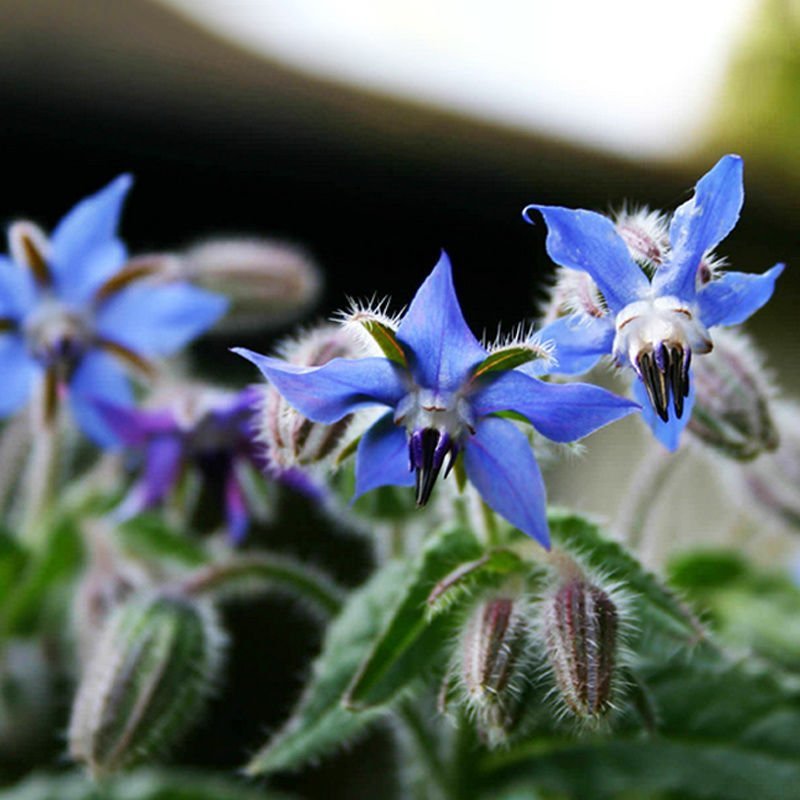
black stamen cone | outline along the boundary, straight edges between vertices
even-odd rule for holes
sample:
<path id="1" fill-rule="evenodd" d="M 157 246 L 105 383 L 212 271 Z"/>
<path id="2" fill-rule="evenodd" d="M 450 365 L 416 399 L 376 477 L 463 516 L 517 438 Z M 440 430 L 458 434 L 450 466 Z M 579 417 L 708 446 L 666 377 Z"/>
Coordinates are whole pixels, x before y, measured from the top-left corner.
<path id="1" fill-rule="evenodd" d="M 637 360 L 640 375 L 647 391 L 651 404 L 661 420 L 668 423 L 669 417 L 670 393 L 676 417 L 681 419 L 684 409 L 684 401 L 689 392 L 689 353 L 685 354 L 680 346 L 663 346 L 661 368 L 651 350 L 641 353 Z"/>
<path id="2" fill-rule="evenodd" d="M 438 430 L 429 428 L 414 434 L 417 438 L 417 442 L 412 441 L 412 458 L 412 465 L 416 471 L 416 505 L 422 507 L 428 502 L 442 465 L 443 459 L 436 457 L 441 434 Z"/>

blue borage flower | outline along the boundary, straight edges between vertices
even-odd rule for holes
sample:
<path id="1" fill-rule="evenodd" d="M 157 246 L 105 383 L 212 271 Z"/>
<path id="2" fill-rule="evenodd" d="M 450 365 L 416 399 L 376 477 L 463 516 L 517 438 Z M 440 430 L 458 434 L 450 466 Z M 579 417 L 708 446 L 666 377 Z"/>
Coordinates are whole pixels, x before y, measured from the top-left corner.
<path id="1" fill-rule="evenodd" d="M 182 282 L 162 283 L 140 280 L 153 274 L 156 265 L 144 259 L 129 261 L 124 243 L 115 235 L 122 206 L 133 179 L 123 174 L 96 194 L 81 201 L 59 223 L 49 239 L 34 224 L 17 222 L 9 230 L 11 258 L 0 256 L 0 372 L 4 380 L 4 391 L 0 395 L 0 416 L 7 416 L 26 404 L 34 387 L 44 380 L 47 413 L 51 416 L 61 395 L 66 389 L 74 417 L 84 432 L 101 445 L 111 445 L 115 439 L 93 404 L 95 397 L 119 405 L 130 405 L 134 397 L 123 367 L 150 372 L 149 358 L 171 355 L 214 323 L 223 313 L 228 302 L 220 296 Z"/>
<path id="2" fill-rule="evenodd" d="M 255 499 L 248 490 L 248 472 L 251 468 L 317 500 L 321 499 L 320 489 L 298 468 L 279 471 L 269 468 L 267 451 L 254 435 L 255 420 L 261 409 L 263 393 L 254 387 L 236 393 L 202 385 L 188 384 L 177 387 L 155 408 L 126 408 L 98 401 L 97 407 L 105 422 L 126 448 L 138 456 L 140 475 L 116 513 L 117 519 L 123 520 L 162 504 L 176 489 L 190 470 L 200 477 L 200 494 L 221 498 L 229 537 L 233 543 L 242 542 L 255 509 Z"/>
<path id="3" fill-rule="evenodd" d="M 602 296 L 589 313 L 574 313 L 549 323 L 540 334 L 555 341 L 559 374 L 577 374 L 589 370 L 603 354 L 612 354 L 617 364 L 635 371 L 634 396 L 642 403 L 644 417 L 659 440 L 671 450 L 677 448 L 680 435 L 690 416 L 695 396 L 690 367 L 692 355 L 708 353 L 713 346 L 708 328 L 718 325 L 735 325 L 744 321 L 768 301 L 784 265 L 779 263 L 762 275 L 728 272 L 718 275 L 709 267 L 709 252 L 735 228 L 743 201 L 742 160 L 736 155 L 726 155 L 696 184 L 694 196 L 675 211 L 669 226 L 669 243 L 662 255 L 653 239 L 647 248 L 637 247 L 631 236 L 606 217 L 595 212 L 540 205 L 527 206 L 522 214 L 530 223 L 532 210 L 542 213 L 548 228 L 546 247 L 551 258 L 560 266 L 588 273 Z M 638 264 L 631 252 L 641 255 Z"/>
<path id="4" fill-rule="evenodd" d="M 510 421 L 497 415 L 503 412 L 516 412 L 545 436 L 560 443 L 575 440 L 634 411 L 639 406 L 599 388 L 582 384 L 558 385 L 543 382 L 518 371 L 519 353 L 490 354 L 475 338 L 463 318 L 453 287 L 450 263 L 445 254 L 422 285 L 395 331 L 388 324 L 376 324 L 374 331 L 387 357 L 337 358 L 320 367 L 301 367 L 239 348 L 233 350 L 252 361 L 294 407 L 313 421 L 332 423 L 361 408 L 377 405 L 390 408 L 362 436 L 356 454 L 356 497 L 382 485 L 415 485 L 418 505 L 426 503 L 443 466 L 446 475 L 460 456 L 467 476 L 490 507 L 547 548 L 549 544 L 543 480 L 526 436 Z"/>

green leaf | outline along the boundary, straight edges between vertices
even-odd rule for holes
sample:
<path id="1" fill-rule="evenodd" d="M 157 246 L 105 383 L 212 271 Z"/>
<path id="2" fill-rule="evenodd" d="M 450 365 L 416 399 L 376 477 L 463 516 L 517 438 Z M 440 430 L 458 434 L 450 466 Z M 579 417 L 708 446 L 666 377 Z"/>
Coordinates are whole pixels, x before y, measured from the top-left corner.
<path id="1" fill-rule="evenodd" d="M 483 548 L 471 533 L 462 528 L 455 528 L 431 537 L 413 568 L 412 577 L 404 588 L 401 600 L 392 611 L 390 621 L 362 664 L 347 694 L 346 703 L 350 708 L 361 709 L 385 704 L 436 661 L 448 640 L 449 615 L 441 614 L 431 621 L 427 614 L 427 601 L 435 585 L 461 564 L 474 561 L 483 555 Z"/>
<path id="2" fill-rule="evenodd" d="M 0 790 L 0 800 L 290 800 L 290 795 L 277 792 L 267 792 L 242 783 L 232 778 L 222 778 L 218 775 L 196 771 L 160 769 L 136 771 L 127 775 L 105 781 L 100 789 L 97 783 L 80 774 L 46 775 L 33 775 L 10 789 Z"/>
<path id="3" fill-rule="evenodd" d="M 682 798 L 717 798 L 721 800 L 800 800 L 800 689 L 766 668 L 725 663 L 720 657 L 712 664 L 698 660 L 663 662 L 645 677 L 659 711 L 658 735 L 645 739 L 630 725 L 615 738 L 596 736 L 579 739 L 551 736 L 534 737 L 503 752 L 485 756 L 481 769 L 487 787 L 525 779 L 538 789 L 561 792 L 583 800 L 603 800 L 636 791 L 647 797 L 668 791 Z"/>
<path id="4" fill-rule="evenodd" d="M 185 534 L 178 532 L 171 528 L 161 515 L 153 512 L 137 515 L 119 526 L 118 534 L 125 549 L 137 556 L 159 560 L 166 559 L 190 566 L 205 564 L 209 558 L 202 546 Z"/>
<path id="5" fill-rule="evenodd" d="M 16 538 L 4 531 L 0 531 L 0 609 L 3 608 L 8 598 L 13 596 L 16 585 L 23 573 L 29 557 L 27 552 Z"/>
<path id="6" fill-rule="evenodd" d="M 408 566 L 395 562 L 381 569 L 367 584 L 349 597 L 340 614 L 329 627 L 321 653 L 313 665 L 311 678 L 295 711 L 282 730 L 259 751 L 246 768 L 248 774 L 255 775 L 295 768 L 335 750 L 360 733 L 380 715 L 375 712 L 355 713 L 343 708 L 343 698 L 357 668 L 372 647 L 375 638 L 383 630 L 408 578 Z"/>
<path id="7" fill-rule="evenodd" d="M 555 509 L 548 514 L 551 535 L 553 542 L 579 557 L 581 561 L 601 575 L 622 582 L 631 599 L 636 632 L 628 643 L 640 655 L 653 655 L 660 658 L 677 646 L 691 647 L 706 638 L 707 633 L 689 606 L 678 598 L 672 590 L 646 569 L 621 545 L 604 536 L 598 525 L 582 516 L 567 511 Z"/>

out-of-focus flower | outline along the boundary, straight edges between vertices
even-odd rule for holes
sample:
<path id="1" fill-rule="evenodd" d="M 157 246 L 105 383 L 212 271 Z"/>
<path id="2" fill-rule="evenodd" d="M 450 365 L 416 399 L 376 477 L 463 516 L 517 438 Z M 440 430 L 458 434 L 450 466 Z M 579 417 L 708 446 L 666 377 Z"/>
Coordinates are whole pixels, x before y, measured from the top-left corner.
<path id="1" fill-rule="evenodd" d="M 178 280 L 187 280 L 197 285 L 226 296 L 230 301 L 229 311 L 216 326 L 217 331 L 239 332 L 279 326 L 299 317 L 316 302 L 322 287 L 322 277 L 318 268 L 307 253 L 296 246 L 276 241 L 242 238 L 218 238 L 201 243 L 166 261 L 166 275 Z"/>
<path id="2" fill-rule="evenodd" d="M 760 354 L 746 335 L 738 331 L 720 330 L 715 335 L 715 346 L 713 352 L 695 364 L 694 373 L 696 396 L 694 411 L 686 429 L 701 442 L 730 458 L 746 461 L 754 458 L 763 452 L 773 450 L 778 446 L 779 438 L 772 417 L 772 400 L 775 394 Z"/>
<path id="3" fill-rule="evenodd" d="M 619 365 L 632 368 L 635 373 L 634 396 L 643 404 L 643 415 L 657 437 L 668 449 L 675 449 L 693 408 L 694 392 L 691 370 L 691 355 L 708 353 L 713 348 L 709 327 L 742 323 L 769 300 L 784 265 L 777 264 L 761 276 L 735 272 L 718 273 L 710 251 L 729 234 L 737 222 L 743 200 L 742 161 L 738 156 L 726 155 L 696 184 L 694 196 L 675 211 L 668 229 L 659 217 L 622 215 L 616 223 L 603 215 L 589 211 L 537 205 L 528 206 L 522 214 L 530 221 L 530 211 L 541 211 L 548 228 L 546 244 L 550 257 L 563 267 L 585 273 L 593 284 L 580 284 L 583 300 L 574 295 L 570 313 L 549 323 L 540 334 L 555 341 L 559 373 L 576 374 L 588 370 L 603 354 L 612 354 Z"/>
<path id="4" fill-rule="evenodd" d="M 128 260 L 126 248 L 116 232 L 122 205 L 133 180 L 124 174 L 96 194 L 81 201 L 59 223 L 49 238 L 31 222 L 16 222 L 9 230 L 11 258 L 0 256 L 0 372 L 4 377 L 4 390 L 0 398 L 0 416 L 7 416 L 25 405 L 35 384 L 44 380 L 46 413 L 51 416 L 61 395 L 66 390 L 75 419 L 86 434 L 100 444 L 108 444 L 113 437 L 92 401 L 97 398 L 119 405 L 131 405 L 133 398 L 125 367 L 148 373 L 151 369 L 148 359 L 173 354 L 215 322 L 223 313 L 228 302 L 220 296 L 182 282 L 165 284 L 143 280 L 158 268 L 148 260 Z"/>
<path id="5" fill-rule="evenodd" d="M 366 406 L 385 406 L 389 409 L 366 431 L 359 443 L 356 456 L 356 496 L 383 485 L 416 486 L 417 504 L 425 505 L 446 459 L 445 476 L 460 456 L 467 476 L 489 506 L 521 530 L 549 547 L 543 480 L 526 436 L 510 421 L 497 415 L 507 411 L 517 412 L 545 436 L 556 441 L 572 441 L 634 411 L 638 406 L 599 388 L 583 384 L 559 385 L 542 382 L 513 368 L 541 353 L 541 347 L 505 347 L 492 353 L 479 343 L 465 322 L 454 291 L 450 264 L 445 254 L 418 291 L 395 331 L 392 320 L 365 319 L 387 356 L 383 358 L 335 359 L 320 367 L 302 367 L 242 349 L 234 350 L 255 363 L 289 403 L 311 420 L 331 424 Z"/>
<path id="6" fill-rule="evenodd" d="M 187 469 L 192 468 L 199 472 L 202 484 L 201 493 L 212 493 L 223 498 L 228 532 L 234 542 L 240 541 L 246 533 L 251 515 L 248 508 L 246 471 L 255 466 L 260 473 L 265 465 L 263 446 L 256 442 L 253 433 L 254 417 L 259 407 L 260 393 L 256 388 L 235 393 L 200 385 L 179 385 L 166 403 L 154 409 L 139 409 L 115 406 L 104 403 L 99 406 L 100 413 L 118 440 L 141 455 L 142 473 L 120 508 L 119 517 L 126 518 L 161 504 L 175 489 Z"/>

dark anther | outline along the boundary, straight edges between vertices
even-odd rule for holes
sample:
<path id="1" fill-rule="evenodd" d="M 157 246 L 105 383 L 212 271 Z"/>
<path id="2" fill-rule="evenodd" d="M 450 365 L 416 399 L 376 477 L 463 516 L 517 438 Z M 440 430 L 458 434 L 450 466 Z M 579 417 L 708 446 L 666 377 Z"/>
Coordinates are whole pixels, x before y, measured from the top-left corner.
<path id="1" fill-rule="evenodd" d="M 450 458 L 445 473 L 445 477 L 450 472 L 457 454 L 457 446 L 449 435 L 433 428 L 428 428 L 414 432 L 411 436 L 409 443 L 409 458 L 410 468 L 416 471 L 416 502 L 418 506 L 423 506 L 428 502 L 436 480 L 441 470 L 445 457 L 449 454 Z"/>
<path id="2" fill-rule="evenodd" d="M 668 346 L 662 344 L 655 355 L 652 351 L 643 352 L 637 360 L 638 369 L 652 405 L 659 417 L 666 423 L 669 417 L 670 394 L 676 417 L 681 419 L 684 408 L 684 401 L 689 392 L 689 373 L 690 351 L 684 352 L 683 348 L 674 345 Z"/>

